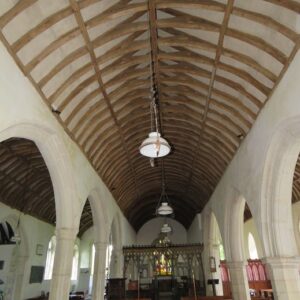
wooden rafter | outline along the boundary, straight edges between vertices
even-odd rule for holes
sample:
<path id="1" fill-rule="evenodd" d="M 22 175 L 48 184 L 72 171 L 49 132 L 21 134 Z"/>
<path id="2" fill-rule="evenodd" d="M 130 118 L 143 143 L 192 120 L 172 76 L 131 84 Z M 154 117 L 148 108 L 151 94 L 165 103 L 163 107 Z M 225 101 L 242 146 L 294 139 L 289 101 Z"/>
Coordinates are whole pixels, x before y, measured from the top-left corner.
<path id="1" fill-rule="evenodd" d="M 79 6 L 76 0 L 69 0 L 71 6 L 74 11 L 76 19 L 80 29 L 82 35 L 86 43 L 91 59 L 94 69 L 99 85 L 99 89 L 101 92 L 110 112 L 112 118 L 113 118 L 114 122 L 118 129 L 122 143 L 124 149 L 127 157 L 128 163 L 132 172 L 133 177 L 136 187 L 136 191 L 138 199 L 139 197 L 138 186 L 137 181 L 137 177 L 133 166 L 128 155 L 127 147 L 124 140 L 123 134 L 110 102 L 110 100 L 104 86 L 101 75 L 101 71 L 97 62 L 97 59 L 95 55 L 92 43 L 89 37 L 88 32 L 81 14 Z"/>

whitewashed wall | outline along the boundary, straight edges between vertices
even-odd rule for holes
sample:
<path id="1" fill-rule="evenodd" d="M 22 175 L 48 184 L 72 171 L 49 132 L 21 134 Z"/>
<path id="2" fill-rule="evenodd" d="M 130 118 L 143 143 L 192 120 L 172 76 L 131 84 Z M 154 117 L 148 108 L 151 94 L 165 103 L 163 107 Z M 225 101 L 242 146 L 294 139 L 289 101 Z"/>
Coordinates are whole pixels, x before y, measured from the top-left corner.
<path id="1" fill-rule="evenodd" d="M 188 230 L 187 235 L 187 239 L 189 243 L 202 243 L 203 241 L 202 223 L 201 218 L 201 214 L 197 214 L 194 219 Z"/>
<path id="2" fill-rule="evenodd" d="M 164 221 L 164 218 L 162 218 L 158 217 L 150 220 L 143 225 L 140 229 L 137 234 L 137 244 L 142 245 L 150 245 L 153 241 L 153 240 L 157 238 Z M 174 219 L 169 219 L 168 217 L 167 222 L 172 228 L 172 233 L 168 235 L 172 243 L 176 243 L 178 244 L 183 243 L 187 243 L 187 232 L 183 225 L 182 225 Z"/>
<path id="3" fill-rule="evenodd" d="M 28 256 L 24 272 L 24 299 L 41 295 L 41 291 L 48 292 L 50 287 L 50 281 L 44 281 L 40 283 L 29 284 L 31 266 L 45 266 L 48 244 L 52 236 L 54 235 L 55 227 L 30 216 L 22 214 L 20 223 L 22 243 L 26 243 L 28 246 L 28 253 L 22 253 Z M 0 260 L 5 260 L 5 268 L 2 273 L 0 270 L 0 278 L 6 282 L 6 277 L 7 277 L 10 265 L 10 260 L 13 251 L 16 246 L 0 246 Z M 17 219 L 19 216 L 19 212 L 10 208 L 0 202 L 0 222 L 7 220 L 7 217 L 15 216 Z M 36 248 L 37 244 L 42 245 L 44 250 L 41 256 L 36 254 Z M 21 254 L 23 251 L 21 248 Z"/>

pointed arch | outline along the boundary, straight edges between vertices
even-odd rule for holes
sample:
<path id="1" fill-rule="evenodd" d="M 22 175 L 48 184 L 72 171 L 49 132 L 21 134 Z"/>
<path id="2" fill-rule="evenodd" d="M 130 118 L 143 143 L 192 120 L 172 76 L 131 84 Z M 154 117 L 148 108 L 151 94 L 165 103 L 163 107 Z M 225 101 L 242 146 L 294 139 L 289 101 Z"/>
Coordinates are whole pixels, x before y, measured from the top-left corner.
<path id="1" fill-rule="evenodd" d="M 283 256 L 288 257 L 298 256 L 298 251 L 295 239 L 292 216 L 292 192 L 293 176 L 295 167 L 300 150 L 300 115 L 289 119 L 282 122 L 274 132 L 266 152 L 266 158 L 263 170 L 263 174 L 261 190 L 260 212 L 260 223 L 259 229 L 261 233 L 265 254 L 269 257 Z M 289 244 L 289 247 L 284 246 Z"/>
<path id="2" fill-rule="evenodd" d="M 74 228 L 74 211 L 77 207 L 77 202 L 73 200 L 76 199 L 76 186 L 74 183 L 72 168 L 69 155 L 62 141 L 54 131 L 40 124 L 26 123 L 19 123 L 1 130 L 0 131 L 0 142 L 14 137 L 25 138 L 34 142 L 40 151 L 49 171 L 54 189 L 56 213 L 56 226 L 59 228 Z"/>

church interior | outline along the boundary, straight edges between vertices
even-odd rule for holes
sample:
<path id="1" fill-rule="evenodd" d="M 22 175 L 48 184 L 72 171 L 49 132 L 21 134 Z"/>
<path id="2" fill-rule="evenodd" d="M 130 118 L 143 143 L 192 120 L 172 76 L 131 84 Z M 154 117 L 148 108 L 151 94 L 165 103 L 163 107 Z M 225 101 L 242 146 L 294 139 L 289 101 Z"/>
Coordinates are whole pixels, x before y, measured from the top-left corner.
<path id="1" fill-rule="evenodd" d="M 210 300 L 224 299 L 239 300 L 300 300 L 300 60 L 300 0 L 0 0 L 0 300 Z"/>

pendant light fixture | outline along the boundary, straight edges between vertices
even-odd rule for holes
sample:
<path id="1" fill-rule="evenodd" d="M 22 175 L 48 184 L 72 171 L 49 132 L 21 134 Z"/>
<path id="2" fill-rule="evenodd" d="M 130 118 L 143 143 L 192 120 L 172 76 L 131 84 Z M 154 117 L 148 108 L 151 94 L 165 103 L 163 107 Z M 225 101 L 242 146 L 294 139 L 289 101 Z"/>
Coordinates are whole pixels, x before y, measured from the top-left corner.
<path id="1" fill-rule="evenodd" d="M 162 138 L 158 128 L 157 106 L 155 98 L 153 98 L 150 104 L 151 120 L 151 131 L 148 136 L 142 143 L 139 149 L 140 153 L 144 156 L 151 158 L 154 158 L 163 157 L 169 154 L 171 149 L 171 148 L 167 141 L 163 138 Z M 155 128 L 155 132 L 153 128 L 153 124 L 152 120 L 154 114 Z"/>
<path id="2" fill-rule="evenodd" d="M 164 167 L 163 160 L 162 163 L 162 192 L 157 205 L 156 210 L 156 215 L 159 216 L 163 216 L 172 215 L 174 211 L 171 205 L 171 201 L 169 199 L 165 189 Z"/>
<path id="3" fill-rule="evenodd" d="M 161 233 L 170 233 L 172 230 L 171 226 L 167 223 L 164 223 L 161 229 Z"/>
<path id="4" fill-rule="evenodd" d="M 156 76 L 153 65 L 154 63 L 153 54 L 151 50 L 150 55 L 150 75 L 151 83 L 150 100 L 151 98 L 150 105 L 151 131 L 146 139 L 144 140 L 139 148 L 140 153 L 144 156 L 151 158 L 156 158 L 163 157 L 169 154 L 171 150 L 169 143 L 161 136 L 159 129 L 160 124 L 158 111 L 159 107 L 159 97 L 158 88 L 156 85 Z M 149 34 L 149 40 L 151 46 L 151 34 Z M 149 25 L 150 23 L 150 17 L 149 19 Z M 154 125 L 155 123 L 155 129 Z"/>

